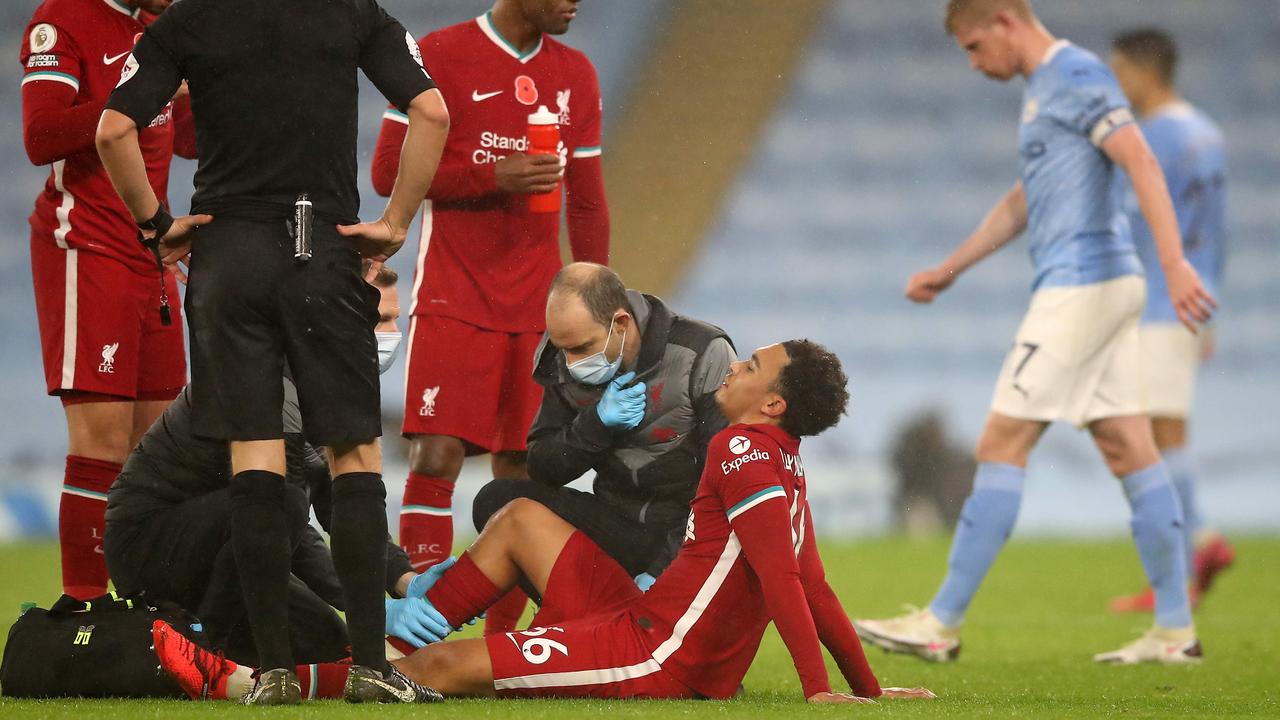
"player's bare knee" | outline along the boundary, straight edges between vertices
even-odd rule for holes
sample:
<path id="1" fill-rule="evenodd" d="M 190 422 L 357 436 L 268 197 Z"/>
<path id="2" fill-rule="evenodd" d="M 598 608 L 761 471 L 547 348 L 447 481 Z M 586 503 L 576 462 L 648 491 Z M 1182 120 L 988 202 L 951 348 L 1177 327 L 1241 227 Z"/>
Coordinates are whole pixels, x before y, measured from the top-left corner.
<path id="1" fill-rule="evenodd" d="M 510 479 L 525 480 L 529 479 L 527 464 L 527 452 L 506 451 L 493 454 L 491 463 L 494 479 Z"/>
<path id="2" fill-rule="evenodd" d="M 542 504 L 529 498 L 515 498 L 508 503 L 492 517 L 486 527 L 486 533 L 493 529 L 493 532 L 518 536 L 525 533 L 531 528 L 535 528 L 548 522 L 556 516 Z"/>
<path id="3" fill-rule="evenodd" d="M 455 479 L 460 471 L 465 457 L 465 448 L 462 441 L 452 437 L 436 435 L 416 435 L 410 439 L 409 459 L 410 467 L 413 472 L 447 480 Z"/>

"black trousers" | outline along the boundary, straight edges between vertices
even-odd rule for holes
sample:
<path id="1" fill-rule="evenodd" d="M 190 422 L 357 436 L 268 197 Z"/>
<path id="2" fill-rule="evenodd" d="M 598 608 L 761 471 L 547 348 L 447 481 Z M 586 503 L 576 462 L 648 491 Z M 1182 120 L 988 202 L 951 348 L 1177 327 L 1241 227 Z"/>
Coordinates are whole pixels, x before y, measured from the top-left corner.
<path id="1" fill-rule="evenodd" d="M 673 544 L 677 550 L 684 528 L 667 528 L 644 524 L 625 516 L 594 494 L 570 488 L 553 486 L 530 480 L 496 479 L 487 484 L 478 492 L 473 504 L 473 521 L 477 530 L 481 531 L 492 515 L 514 499 L 525 498 L 538 502 L 585 534 L 633 576 L 647 572 L 657 576 L 674 556 Z"/>
<path id="2" fill-rule="evenodd" d="M 230 539 L 230 490 L 222 489 L 184 502 L 140 520 L 108 523 L 103 544 L 106 562 L 117 592 L 128 594 L 144 591 L 153 596 L 171 600 L 199 617 L 211 644 L 235 662 L 256 667 L 258 658 L 247 617 Z M 346 625 L 335 609 L 296 576 L 290 576 L 288 592 L 290 636 L 296 663 L 332 662 L 347 657 L 350 642 Z M 289 496 L 294 502 L 305 502 L 300 493 Z M 297 516 L 298 507 L 292 509 L 291 515 Z"/>

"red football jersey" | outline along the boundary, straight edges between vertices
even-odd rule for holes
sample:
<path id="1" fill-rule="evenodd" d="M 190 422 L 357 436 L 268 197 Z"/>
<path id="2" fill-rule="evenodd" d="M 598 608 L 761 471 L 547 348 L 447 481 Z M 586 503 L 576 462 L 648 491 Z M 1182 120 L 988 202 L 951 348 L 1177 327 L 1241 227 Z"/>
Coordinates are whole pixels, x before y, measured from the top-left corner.
<path id="1" fill-rule="evenodd" d="M 424 60 L 448 106 L 451 124 L 441 163 L 424 207 L 411 313 L 445 315 L 483 328 L 509 332 L 540 332 L 545 328 L 544 305 L 550 282 L 561 266 L 559 243 L 560 214 L 529 212 L 527 195 L 510 195 L 497 191 L 493 164 L 507 155 L 527 150 L 528 116 L 542 106 L 558 113 L 565 152 L 570 238 L 576 258 L 607 262 L 607 221 L 590 223 L 575 237 L 574 194 L 576 165 L 592 165 L 594 184 L 599 184 L 601 101 L 595 69 L 584 54 L 544 35 L 532 49 L 521 54 L 498 32 L 487 15 L 431 33 L 419 41 Z M 386 111 L 374 170 L 376 186 L 387 186 L 394 173 L 407 118 L 393 109 Z M 593 209 L 604 213 L 602 189 Z M 593 250 L 578 252 L 589 244 Z"/>
<path id="2" fill-rule="evenodd" d="M 732 521 L 766 503 L 785 503 L 791 519 L 791 537 L 786 550 L 801 553 L 808 519 L 805 482 L 798 457 L 798 441 L 779 430 L 765 426 L 734 425 L 720 432 L 709 444 L 706 467 L 692 506 L 684 543 L 675 560 L 632 610 L 639 624 L 654 642 L 653 658 L 667 671 L 690 687 L 712 698 L 732 697 L 755 656 L 764 631 L 771 619 L 759 580 L 747 560 Z"/>
<path id="3" fill-rule="evenodd" d="M 45 0 L 36 10 L 26 31 L 20 56 L 25 72 L 22 82 L 24 105 L 47 101 L 56 94 L 72 92 L 71 107 L 85 106 L 96 118 L 119 81 L 134 42 L 153 17 L 111 0 Z M 90 133 L 87 142 L 65 157 L 51 162 L 51 173 L 29 219 L 36 232 L 59 246 L 107 255 L 140 269 L 154 268 L 154 260 L 136 239 L 137 228 L 130 214 L 115 191 L 101 163 Z M 174 144 L 172 102 L 140 134 L 140 142 L 151 184 L 158 197 L 167 202 L 167 183 Z M 67 133 L 67 128 L 41 127 L 27 127 L 27 133 Z"/>

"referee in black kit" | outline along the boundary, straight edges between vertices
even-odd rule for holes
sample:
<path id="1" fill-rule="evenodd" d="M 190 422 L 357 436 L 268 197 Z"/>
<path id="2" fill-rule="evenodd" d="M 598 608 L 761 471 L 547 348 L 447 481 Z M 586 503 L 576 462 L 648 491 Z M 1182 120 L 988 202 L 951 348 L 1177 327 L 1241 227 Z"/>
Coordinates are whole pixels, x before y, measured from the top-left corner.
<path id="1" fill-rule="evenodd" d="M 192 344 L 193 421 L 196 434 L 229 441 L 233 474 L 231 535 L 253 636 L 264 669 L 246 704 L 295 704 L 300 698 L 288 633 L 287 587 L 291 553 L 285 495 L 281 376 L 287 363 L 296 383 L 308 441 L 330 448 L 333 483 L 332 554 L 345 598 L 354 664 L 343 695 L 350 702 L 423 702 L 440 698 L 393 669 L 385 658 L 383 596 L 387 531 L 379 439 L 381 428 L 375 326 L 379 293 L 360 278 L 361 255 L 381 261 L 397 251 L 433 178 L 448 130 L 448 113 L 411 36 L 373 0 L 182 0 L 148 28 L 134 48 L 98 125 L 97 146 L 112 182 L 140 226 L 140 239 L 169 264 L 189 256 L 187 311 Z M 356 182 L 357 68 L 410 119 L 398 179 L 381 219 L 359 225 Z M 185 79 L 192 99 L 199 157 L 191 215 L 173 220 L 149 187 L 136 132 L 150 123 Z"/>

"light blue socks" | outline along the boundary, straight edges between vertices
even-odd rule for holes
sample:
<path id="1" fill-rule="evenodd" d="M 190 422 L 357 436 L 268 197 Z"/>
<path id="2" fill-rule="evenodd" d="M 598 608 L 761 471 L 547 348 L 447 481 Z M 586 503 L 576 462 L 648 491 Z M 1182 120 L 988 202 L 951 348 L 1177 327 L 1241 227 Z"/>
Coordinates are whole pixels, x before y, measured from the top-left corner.
<path id="1" fill-rule="evenodd" d="M 1184 628 L 1192 625 L 1188 588 L 1186 549 L 1181 507 L 1164 462 L 1159 462 L 1120 479 L 1132 510 L 1131 527 L 1142 565 L 1155 594 L 1155 623 L 1166 628 Z"/>
<path id="2" fill-rule="evenodd" d="M 1173 485 L 1178 495 L 1184 518 L 1184 533 L 1185 547 L 1189 570 L 1195 546 L 1195 535 L 1204 525 L 1204 520 L 1199 507 L 1196 495 L 1196 468 L 1189 451 L 1184 447 L 1165 450 L 1162 454 L 1163 459 Z"/>
<path id="3" fill-rule="evenodd" d="M 998 463 L 979 463 L 975 477 L 973 491 L 965 503 L 955 533 L 948 561 L 948 572 L 929 608 L 945 625 L 954 626 L 962 620 L 969 604 L 1000 550 L 1010 535 L 1015 524 L 1022 496 L 1025 473 L 1024 468 Z"/>

